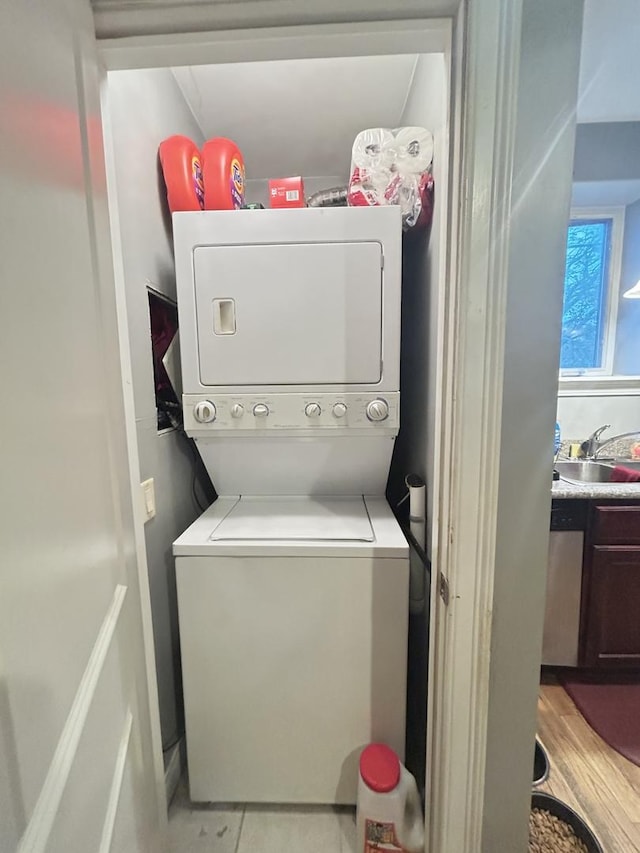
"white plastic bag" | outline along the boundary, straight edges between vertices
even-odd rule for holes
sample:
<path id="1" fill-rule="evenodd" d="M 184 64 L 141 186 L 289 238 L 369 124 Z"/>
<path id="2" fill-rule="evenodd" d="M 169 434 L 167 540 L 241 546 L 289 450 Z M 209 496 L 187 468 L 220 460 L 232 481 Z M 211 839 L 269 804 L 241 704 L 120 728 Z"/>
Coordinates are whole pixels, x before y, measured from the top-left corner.
<path id="1" fill-rule="evenodd" d="M 360 132 L 353 143 L 348 198 L 348 205 L 356 206 L 400 205 L 402 212 L 403 230 L 430 224 L 432 213 L 433 179 L 431 170 L 433 155 L 433 137 L 430 131 L 421 127 L 402 127 L 391 130 L 384 128 L 372 128 Z"/>

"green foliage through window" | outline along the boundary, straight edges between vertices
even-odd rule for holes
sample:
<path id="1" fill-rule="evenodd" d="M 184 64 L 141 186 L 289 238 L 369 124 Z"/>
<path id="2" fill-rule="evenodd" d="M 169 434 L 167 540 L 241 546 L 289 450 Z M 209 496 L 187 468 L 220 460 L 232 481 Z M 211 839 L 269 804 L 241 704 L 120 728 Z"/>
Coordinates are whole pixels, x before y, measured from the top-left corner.
<path id="1" fill-rule="evenodd" d="M 568 229 L 564 292 L 561 353 L 561 370 L 587 370 L 602 367 L 606 332 L 609 271 L 612 223 L 611 219 L 572 220 Z"/>

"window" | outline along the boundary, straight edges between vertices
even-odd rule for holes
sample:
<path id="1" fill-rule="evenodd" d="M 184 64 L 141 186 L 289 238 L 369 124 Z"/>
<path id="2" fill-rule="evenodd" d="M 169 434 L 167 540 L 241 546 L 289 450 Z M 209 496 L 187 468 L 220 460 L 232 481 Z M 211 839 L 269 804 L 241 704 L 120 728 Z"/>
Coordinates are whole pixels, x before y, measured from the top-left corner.
<path id="1" fill-rule="evenodd" d="M 619 294 L 621 241 L 623 226 L 623 211 L 615 209 L 575 213 L 568 228 L 562 324 L 561 359 L 560 367 L 562 376 L 583 375 L 610 375 L 613 371 L 616 323 Z"/>

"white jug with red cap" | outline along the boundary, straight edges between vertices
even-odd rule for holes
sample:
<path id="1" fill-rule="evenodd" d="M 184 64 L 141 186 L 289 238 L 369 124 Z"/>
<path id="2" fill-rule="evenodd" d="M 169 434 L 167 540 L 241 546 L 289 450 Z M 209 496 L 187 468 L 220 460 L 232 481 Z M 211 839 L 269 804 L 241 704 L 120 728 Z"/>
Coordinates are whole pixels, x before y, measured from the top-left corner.
<path id="1" fill-rule="evenodd" d="M 370 744 L 363 751 L 360 758 L 360 769 L 357 799 L 357 853 L 373 853 L 378 850 L 390 853 L 421 853 L 424 849 L 424 824 L 420 798 L 415 779 L 401 763 L 395 752 L 384 744 Z"/>

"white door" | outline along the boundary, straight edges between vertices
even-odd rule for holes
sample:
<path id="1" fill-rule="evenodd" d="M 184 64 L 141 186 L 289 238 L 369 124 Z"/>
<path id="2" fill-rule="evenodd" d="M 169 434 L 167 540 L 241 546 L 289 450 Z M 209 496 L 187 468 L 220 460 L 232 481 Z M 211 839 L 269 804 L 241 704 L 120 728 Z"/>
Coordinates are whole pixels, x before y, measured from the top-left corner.
<path id="1" fill-rule="evenodd" d="M 0 850 L 59 853 L 163 851 L 165 816 L 158 783 L 158 754 L 152 732 L 158 711 L 149 695 L 141 616 L 148 604 L 138 579 L 133 528 L 133 508 L 127 460 L 113 284 L 111 278 L 93 19 L 87 0 L 5 0 L 0 31 L 0 372 L 2 383 L 0 507 Z"/>

